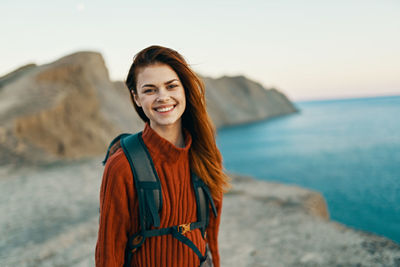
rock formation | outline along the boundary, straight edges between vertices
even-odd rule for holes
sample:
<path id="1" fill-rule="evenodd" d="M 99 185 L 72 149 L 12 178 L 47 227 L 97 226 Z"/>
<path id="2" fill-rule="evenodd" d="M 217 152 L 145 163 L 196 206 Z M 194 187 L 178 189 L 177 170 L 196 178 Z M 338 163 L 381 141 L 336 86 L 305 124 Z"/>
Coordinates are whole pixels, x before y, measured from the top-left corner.
<path id="1" fill-rule="evenodd" d="M 30 162 L 47 161 L 59 158 L 78 158 L 84 156 L 93 156 L 103 152 L 105 144 L 117 131 L 102 112 L 101 91 L 107 88 L 113 88 L 113 84 L 109 81 L 107 71 L 100 53 L 83 52 L 62 58 L 53 63 L 41 66 L 31 67 L 18 77 L 14 79 L 10 77 L 4 82 L 0 92 L 0 122 L 5 142 L 0 143 L 2 150 L 0 163 L 7 162 L 11 155 L 17 156 L 17 160 L 24 162 Z"/>
<path id="2" fill-rule="evenodd" d="M 266 89 L 256 82 L 250 80 L 243 76 L 230 77 L 224 76 L 217 79 L 203 77 L 207 89 L 206 93 L 208 109 L 217 127 L 250 122 L 274 117 L 292 113 L 298 111 L 290 102 L 287 97 L 275 89 Z"/>
<path id="3" fill-rule="evenodd" d="M 11 162 L 28 164 L 32 163 L 49 162 L 59 159 L 78 159 L 102 154 L 113 137 L 122 132 L 135 132 L 143 129 L 143 124 L 134 110 L 128 91 L 123 82 L 111 82 L 102 55 L 95 52 L 79 52 L 64 57 L 52 63 L 39 66 L 32 64 L 22 67 L 0 78 L 0 165 Z M 287 98 L 276 90 L 267 90 L 258 84 L 241 76 L 232 78 L 226 77 L 214 80 L 204 77 L 207 90 L 208 107 L 214 123 L 219 126 L 248 122 L 297 111 Z"/>

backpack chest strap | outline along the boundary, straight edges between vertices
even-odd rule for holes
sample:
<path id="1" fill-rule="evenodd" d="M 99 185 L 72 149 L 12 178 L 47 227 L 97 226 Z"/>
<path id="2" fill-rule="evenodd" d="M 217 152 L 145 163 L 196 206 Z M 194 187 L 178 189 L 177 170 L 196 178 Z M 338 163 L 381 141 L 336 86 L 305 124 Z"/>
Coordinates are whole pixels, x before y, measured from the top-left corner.
<path id="1" fill-rule="evenodd" d="M 203 262 L 206 258 L 206 253 L 204 256 L 201 252 L 193 242 L 188 238 L 184 234 L 191 231 L 195 229 L 200 229 L 206 226 L 206 221 L 201 221 L 199 222 L 195 222 L 187 224 L 183 224 L 175 226 L 165 228 L 148 230 L 142 231 L 139 235 L 143 236 L 143 240 L 149 237 L 159 236 L 164 235 L 171 234 L 175 238 L 186 245 L 193 250 L 195 254 L 199 257 L 200 262 Z M 135 247 L 131 248 L 135 250 Z"/>
<path id="2" fill-rule="evenodd" d="M 146 238 L 151 237 L 163 235 L 172 234 L 174 230 L 181 234 L 184 234 L 193 230 L 202 228 L 206 225 L 206 221 L 201 221 L 199 222 L 194 222 L 187 224 L 183 224 L 175 226 L 165 228 L 146 230 L 141 232 L 142 236 Z"/>

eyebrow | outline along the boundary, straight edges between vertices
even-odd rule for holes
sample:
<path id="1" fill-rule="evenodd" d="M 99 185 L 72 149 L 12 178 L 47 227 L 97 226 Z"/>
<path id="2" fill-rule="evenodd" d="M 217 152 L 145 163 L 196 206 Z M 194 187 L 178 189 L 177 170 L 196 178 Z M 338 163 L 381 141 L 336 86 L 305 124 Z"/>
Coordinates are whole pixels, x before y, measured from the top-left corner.
<path id="1" fill-rule="evenodd" d="M 155 85 L 151 84 L 145 84 L 141 87 L 143 88 L 144 87 L 157 87 Z M 167 84 L 174 82 L 172 81 L 178 81 L 178 79 L 174 79 L 170 80 L 164 83 L 164 84 L 168 85 Z"/>

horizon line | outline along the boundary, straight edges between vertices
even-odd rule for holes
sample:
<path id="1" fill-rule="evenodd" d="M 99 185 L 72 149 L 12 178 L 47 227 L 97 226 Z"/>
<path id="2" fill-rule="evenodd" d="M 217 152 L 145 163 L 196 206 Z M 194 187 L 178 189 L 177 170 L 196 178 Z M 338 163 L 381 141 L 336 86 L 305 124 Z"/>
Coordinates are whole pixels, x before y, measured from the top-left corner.
<path id="1" fill-rule="evenodd" d="M 392 93 L 387 93 L 372 95 L 362 95 L 342 96 L 338 96 L 326 97 L 318 98 L 320 97 L 313 98 L 295 99 L 289 99 L 291 102 L 296 103 L 304 102 L 323 101 L 327 101 L 344 100 L 361 99 L 376 98 L 395 97 L 400 97 L 400 92 L 398 93 Z"/>

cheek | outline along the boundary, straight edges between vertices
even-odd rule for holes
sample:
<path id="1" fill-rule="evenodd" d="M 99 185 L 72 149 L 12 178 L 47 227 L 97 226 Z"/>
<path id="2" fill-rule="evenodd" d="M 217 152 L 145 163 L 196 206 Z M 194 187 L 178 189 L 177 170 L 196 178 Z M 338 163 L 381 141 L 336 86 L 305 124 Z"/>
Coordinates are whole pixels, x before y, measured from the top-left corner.
<path id="1" fill-rule="evenodd" d="M 179 93 L 179 99 L 184 102 L 186 101 L 186 98 L 184 89 L 182 89 Z"/>
<path id="2" fill-rule="evenodd" d="M 184 107 L 185 110 L 186 108 L 186 101 L 187 103 L 186 98 L 184 91 L 182 95 L 181 96 L 182 101 L 181 99 L 181 101 Z"/>
<path id="3" fill-rule="evenodd" d="M 153 99 L 150 97 L 144 97 L 146 98 L 142 98 L 141 101 L 142 106 L 146 108 L 151 108 L 152 102 L 153 104 Z"/>

